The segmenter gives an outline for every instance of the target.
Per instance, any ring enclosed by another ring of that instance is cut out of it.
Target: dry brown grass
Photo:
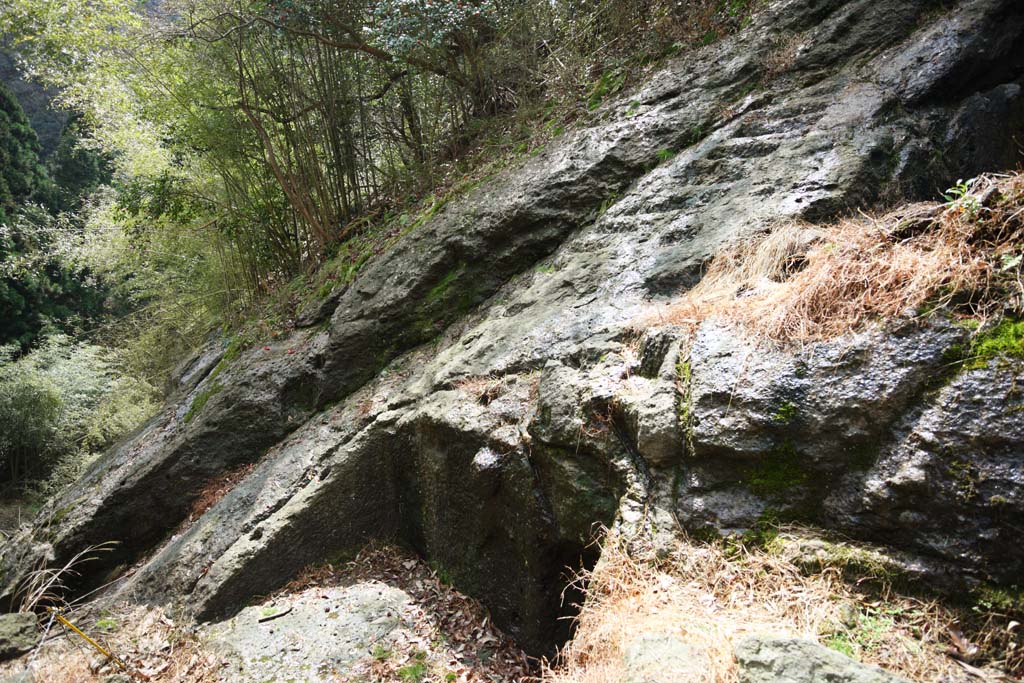
[[[1024,240],[1024,174],[981,177],[971,182],[966,195],[946,204],[915,205],[876,219],[849,219],[830,226],[817,227],[799,223],[779,225],[760,238],[733,245],[715,257],[701,282],[675,303],[646,317],[640,325],[665,324],[692,326],[712,317],[740,325],[756,334],[776,341],[810,341],[830,338],[862,328],[874,321],[907,315],[921,315],[921,308],[932,310],[951,303],[962,305],[967,313],[983,316],[1007,306],[1020,311],[1024,292],[1019,261],[1014,264]]]
[[[616,683],[629,678],[623,662],[631,641],[644,634],[665,634],[704,648],[710,656],[710,679],[718,683],[734,683],[738,676],[732,648],[745,634],[789,635],[821,641],[917,681],[948,681],[968,678],[964,668],[945,653],[954,645],[958,615],[934,603],[896,594],[887,589],[882,596],[859,591],[858,584],[847,581],[836,567],[808,575],[779,554],[768,549],[746,547],[740,543],[681,541],[667,559],[658,559],[611,536],[606,541],[598,567],[578,579],[586,586],[586,599],[578,618],[578,630],[553,667],[546,667],[543,679],[549,683]],[[673,671],[663,670],[657,680],[676,681]],[[852,613],[857,620],[852,628],[846,627]],[[1000,675],[992,671],[974,670],[984,675]]]
[[[507,389],[506,378],[502,377],[482,376],[471,376],[453,382],[454,388],[470,396],[476,401],[485,405],[502,395]]]
[[[126,607],[89,618],[68,615],[73,622],[125,663],[132,680],[144,680],[156,683],[205,683],[215,681],[221,666],[220,659],[202,650],[199,640],[190,629],[183,628],[166,616],[162,610],[139,607]],[[117,665],[101,656],[76,635],[54,623],[48,634],[59,637],[47,642],[27,658],[6,664],[0,670],[0,675],[31,669],[35,680],[68,683],[98,683],[113,674],[124,673]]]

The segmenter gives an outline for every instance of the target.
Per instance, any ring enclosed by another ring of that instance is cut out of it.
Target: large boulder
[[[214,347],[183,368],[167,410],[100,460],[74,487],[44,510],[33,535],[3,545],[1,565],[6,596],[42,561],[59,567],[87,546],[117,540],[118,549],[84,565],[76,591],[121,576],[110,593],[135,600],[180,603],[203,619],[229,616],[255,595],[272,592],[308,564],[343,558],[373,538],[399,539],[448,571],[457,586],[487,602],[496,620],[533,652],[546,652],[567,634],[561,597],[571,569],[595,561],[591,539],[598,524],[642,524],[660,514],[658,526],[730,531],[786,516],[825,523],[862,538],[901,543],[989,579],[1019,576],[1024,558],[1005,544],[1020,523],[1020,429],[998,405],[1021,400],[1010,391],[1017,364],[959,373],[946,356],[968,333],[937,318],[926,324],[898,322],[805,349],[767,347],[720,323],[704,323],[693,338],[658,322],[658,308],[700,280],[706,262],[727,242],[749,238],[776,221],[818,221],[888,197],[920,198],[989,167],[988,149],[1014,150],[1023,9],[1016,0],[962,0],[942,12],[915,0],[786,0],[767,5],[741,33],[667,63],[644,87],[600,108],[589,122],[443,209],[361,270],[355,280],[303,318],[301,330],[253,348]],[[226,480],[238,483],[217,501],[205,495]]]
[[[14,658],[31,650],[39,641],[39,633],[37,617],[34,613],[11,613],[0,615],[0,661]]]
[[[842,654],[810,641],[794,638],[763,636],[749,636],[738,643],[735,648],[740,683],[910,683],[904,679],[875,666],[862,664]]]

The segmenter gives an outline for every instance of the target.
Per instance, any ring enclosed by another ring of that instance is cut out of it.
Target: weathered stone
[[[116,539],[118,549],[83,567],[85,584],[100,584],[115,570],[141,562],[141,568],[118,584],[118,597],[184,603],[202,617],[223,615],[287,582],[302,566],[351,553],[370,538],[400,539],[446,569],[531,651],[544,652],[565,633],[558,601],[566,569],[594,561],[588,545],[596,524],[643,525],[649,516],[727,532],[786,515],[830,524],[860,538],[899,543],[966,569],[1005,579],[1024,569],[1021,551],[1005,549],[1020,521],[1020,426],[996,409],[1013,386],[1008,374],[956,373],[945,356],[967,333],[946,323],[897,323],[799,351],[758,345],[738,331],[705,322],[683,358],[681,331],[662,325],[657,310],[702,277],[705,264],[726,243],[747,238],[780,219],[822,220],[900,193],[920,199],[964,176],[1017,133],[1022,7],[1012,0],[964,0],[940,14],[913,0],[786,0],[766,6],[741,33],[666,64],[642,89],[598,109],[595,118],[444,209],[361,269],[354,281],[302,315],[304,329],[247,351],[212,347],[181,369],[177,391],[164,413],[107,455],[40,517],[34,542],[23,536],[3,546],[5,596],[43,559],[58,567],[86,546]],[[244,474],[238,485],[192,524],[185,523],[194,500],[227,472]],[[779,46],[798,44],[790,64],[777,65]],[[941,140],[963,147],[963,153],[937,154]],[[635,344],[637,327],[657,327]]]
[[[32,613],[9,613],[0,615],[0,660],[11,659],[29,651],[35,646],[39,639],[39,634],[36,615]]]
[[[36,683],[36,678],[31,670],[26,669],[26,670],[8,675],[0,679],[0,683]]]
[[[864,578],[877,579],[892,584],[914,584],[931,592],[952,595],[962,594],[965,589],[964,577],[951,563],[906,552],[894,548],[875,546],[861,542],[855,543],[824,538],[812,532],[796,530],[784,530],[775,535],[771,544],[772,550],[781,557],[810,574],[837,568],[846,578]]]
[[[1020,387],[1024,364],[1018,359],[993,359],[984,367],[960,372],[901,423],[874,466],[864,472],[850,472],[825,502],[826,523],[862,537],[868,536],[898,547],[925,552],[972,571],[980,579],[1010,582],[1018,580],[1024,561],[1024,551],[1015,532],[1024,522],[1024,420],[1020,419],[1024,404]]]
[[[740,683],[909,683],[905,680],[876,666],[862,664],[839,653],[807,640],[767,636],[751,636],[742,640],[735,648]]]
[[[132,683],[132,677],[127,674],[119,673],[104,676],[101,680],[101,683]]]
[[[648,463],[654,466],[669,467],[676,464],[681,460],[684,450],[684,437],[679,418],[679,406],[681,398],[674,381],[650,380],[640,377],[633,377],[626,381],[624,390],[616,396],[631,430],[638,451]]]
[[[700,683],[711,680],[711,663],[707,652],[694,645],[683,642],[671,634],[648,633],[640,635],[629,642],[625,649],[624,660],[626,675],[625,683]]]
[[[711,680],[711,660],[706,651],[694,645],[682,641],[670,634],[654,633],[646,633],[638,636],[627,643],[625,652],[626,682],[631,683],[700,683]]]
[[[231,663],[223,673],[225,681],[330,681],[342,676],[354,661],[372,654],[375,647],[386,650],[393,633],[400,628],[411,628],[411,599],[404,591],[377,582],[364,582],[343,588],[311,589],[282,601],[247,607],[229,621],[210,625],[204,637],[211,650],[220,654]]]

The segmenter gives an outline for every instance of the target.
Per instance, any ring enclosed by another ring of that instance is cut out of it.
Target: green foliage
[[[91,146],[90,137],[81,115],[75,115],[67,124],[61,134],[57,148],[47,162],[50,176],[55,186],[53,194],[52,209],[62,211],[77,211],[86,197],[96,190],[99,186],[111,184],[113,177],[113,171],[109,158]]]
[[[54,217],[39,207],[24,205],[10,224],[0,227],[0,321],[0,344],[16,343],[26,350],[45,330],[72,332],[78,329],[95,325],[116,309],[116,301],[110,298],[106,284],[87,268],[79,267],[74,261],[73,252],[78,227],[72,217],[65,215]]]
[[[787,424],[793,421],[797,414],[797,406],[789,401],[783,403],[772,417],[773,420],[780,423]]]
[[[965,181],[961,179],[952,187],[946,190],[943,197],[948,204],[961,210],[967,213],[972,217],[975,217],[980,207],[979,199],[971,194],[971,190],[973,179]]]
[[[827,646],[850,657],[858,659],[885,645],[891,638],[891,633],[897,629],[897,618],[901,617],[904,610],[900,607],[879,603],[866,607],[852,616],[851,623],[844,628],[829,635],[824,641]]]
[[[96,621],[95,628],[99,631],[109,633],[115,631],[120,627],[117,621],[111,617],[102,617]]]
[[[40,147],[37,137],[15,96],[6,86],[0,83],[0,224],[9,222],[20,205],[30,200],[45,199],[51,190],[51,185],[45,169],[39,159]]]
[[[588,97],[587,103],[590,110],[595,109],[609,96],[619,92],[623,87],[627,78],[627,72],[623,70],[605,71],[593,86]]]
[[[389,0],[385,2],[315,3],[302,0],[267,0],[229,5],[210,0],[189,3],[189,12],[152,14],[133,0],[8,0],[0,17],[0,31],[23,58],[29,75],[59,92],[60,104],[75,112],[48,167],[59,188],[49,185],[24,117],[9,115],[19,145],[18,179],[36,178],[32,193],[25,182],[6,204],[24,220],[0,238],[4,271],[0,287],[3,320],[0,341],[15,340],[26,350],[46,330],[94,330],[115,313],[118,323],[101,328],[104,344],[123,346],[130,373],[157,385],[179,359],[216,329],[237,330],[272,308],[275,320],[291,321],[350,280],[373,257],[431,218],[448,202],[515,157],[534,152],[589,108],[624,90],[652,61],[699,43],[699,33],[712,26],[719,35],[734,29],[748,5],[736,0],[699,0],[680,12],[675,3],[601,0],[594,3],[521,3],[508,0]],[[443,281],[429,296],[464,312],[477,301],[469,289],[454,296]],[[30,199],[67,213],[48,220],[24,207]]]
[[[2,480],[19,485],[45,479],[63,466],[62,478],[74,476],[75,464],[93,452],[107,447],[117,438],[146,418],[155,408],[152,389],[145,384],[119,374],[115,366],[116,358],[100,346],[72,342],[62,335],[50,338],[36,350],[15,360],[13,347],[5,347],[0,362],[0,463]]]
[[[11,482],[19,482],[28,477],[46,475],[53,465],[54,445],[58,438],[62,403],[58,388],[44,375],[30,368],[14,367],[0,368],[0,453],[0,462],[4,467],[2,479]]]
[[[80,235],[81,227],[78,215],[64,213],[57,215],[56,211],[80,206],[83,193],[110,177],[100,174],[98,158],[92,158],[93,170],[91,176],[85,167],[88,156],[84,151],[76,152],[74,145],[81,133],[75,125],[69,125],[51,162],[51,168],[64,186],[55,186],[39,161],[39,146],[35,135],[11,92],[0,85],[0,321],[0,345],[16,341],[25,350],[47,328],[70,332],[79,326],[93,324],[107,312],[107,290],[87,268],[73,262],[71,252]]]
[[[421,54],[429,58],[431,51],[441,51],[456,35],[473,30],[474,25],[478,26],[492,24],[497,17],[498,9],[496,0],[382,0],[374,5],[374,17],[378,26],[375,32],[380,38],[383,45],[392,52],[399,55],[410,55]]]
[[[426,653],[421,651],[414,654],[414,662],[401,668],[397,672],[398,676],[404,681],[408,683],[420,683],[426,676],[428,669],[426,662]]]
[[[972,611],[983,613],[990,612],[1000,612],[1006,614],[1024,614],[1024,590],[1015,585],[1009,586],[996,586],[988,584],[981,584],[971,592],[975,604]]]

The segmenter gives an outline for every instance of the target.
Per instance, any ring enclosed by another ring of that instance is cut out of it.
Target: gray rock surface
[[[31,650],[39,640],[39,632],[36,615],[32,613],[11,613],[0,615],[0,660],[11,659]]]
[[[27,671],[20,672],[5,676],[4,678],[0,679],[0,682],[5,683],[35,683],[37,679],[31,671],[25,670]]]
[[[625,683],[700,683],[711,680],[711,664],[708,654],[697,646],[683,642],[670,634],[649,633],[636,636],[626,647],[624,658],[625,669],[627,677]]]
[[[742,640],[735,648],[740,683],[909,683],[904,679],[889,673],[878,667],[862,664],[842,654],[807,640],[767,636],[751,636]]]
[[[960,373],[946,356],[967,334],[938,317],[927,323],[902,322],[803,349],[774,349],[710,321],[685,345],[682,332],[658,323],[637,338],[636,325],[699,280],[709,258],[727,242],[751,237],[778,220],[820,220],[885,199],[934,197],[937,190],[1008,160],[1019,123],[1023,7],[1014,0],[960,0],[941,12],[916,0],[784,0],[769,4],[741,33],[673,61],[638,90],[599,108],[591,121],[455,202],[364,267],[353,282],[303,319],[303,330],[244,351],[215,344],[182,367],[168,409],[97,462],[81,481],[43,511],[34,531],[3,545],[3,596],[42,560],[60,565],[86,546],[114,540],[119,548],[84,566],[78,592],[119,576],[112,597],[183,604],[202,618],[229,617],[252,598],[282,586],[305,565],[349,554],[374,537],[400,540],[447,570],[458,588],[485,601],[497,621],[532,652],[545,652],[566,633],[560,598],[569,568],[592,563],[594,525],[640,525],[657,515],[658,526],[729,532],[783,517],[804,520],[936,558],[980,580],[1007,580],[1024,572],[1024,548],[1008,542],[1021,522],[1022,423],[1016,416],[1020,359]],[[237,486],[193,523],[186,522],[193,501],[228,472],[245,472]]]
[[[373,655],[375,648],[387,652],[393,634],[402,627],[412,627],[407,613],[411,604],[409,596],[399,589],[377,582],[365,582],[343,588],[311,589],[277,602],[247,607],[228,621],[210,625],[203,636],[210,650],[221,655],[229,664],[220,674],[226,682],[275,681],[293,681],[297,683],[316,683],[337,680],[354,661]]]

